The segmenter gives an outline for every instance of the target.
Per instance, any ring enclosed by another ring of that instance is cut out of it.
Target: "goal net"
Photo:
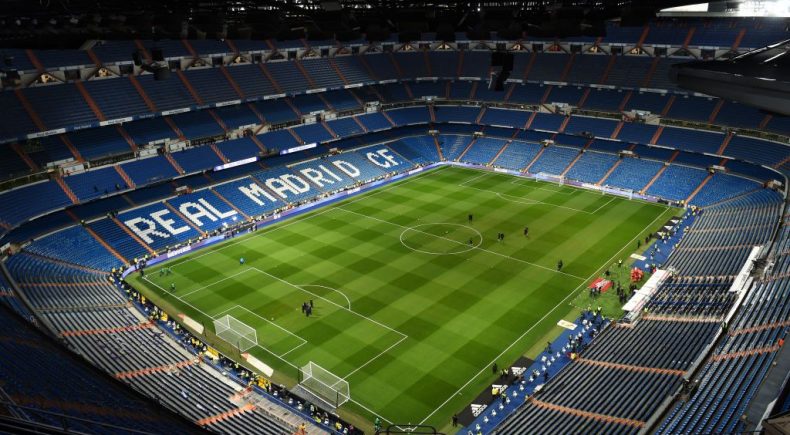
[[[226,315],[214,321],[215,332],[218,337],[235,346],[241,351],[245,351],[258,344],[256,330],[250,326],[244,323],[230,315]]]
[[[547,181],[545,182],[555,183],[559,185],[565,185],[565,178],[559,175],[556,175],[543,172],[540,172],[534,175],[537,180]]]
[[[314,395],[330,404],[334,405],[335,409],[350,399],[350,391],[348,382],[326,370],[315,363],[311,361],[300,369],[301,379],[299,385]]]

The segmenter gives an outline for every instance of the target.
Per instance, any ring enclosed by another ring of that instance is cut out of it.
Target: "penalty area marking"
[[[336,292],[343,296],[346,300],[348,305],[348,310],[351,310],[351,302],[347,295],[341,291],[332,287],[316,284],[305,284],[301,285],[296,286],[302,288],[307,287],[313,287],[324,288],[324,289]]]
[[[455,255],[471,251],[479,247],[482,243],[483,238],[481,233],[476,229],[463,224],[440,222],[435,223],[428,223],[407,227],[400,234],[399,239],[401,244],[408,249],[417,252],[430,255]],[[427,226],[435,226],[442,225],[459,227],[471,230],[477,235],[478,240],[476,244],[472,245],[463,244],[463,249],[461,250],[450,252],[435,252],[412,247],[407,244],[404,240],[404,235],[410,231],[437,237],[444,240],[446,238],[418,229]]]
[[[145,275],[142,279],[163,292],[179,300],[201,314],[214,321],[214,317],[175,294],[170,292],[165,288],[150,280]],[[270,350],[258,344],[255,347],[273,356],[288,365],[297,370],[299,370],[300,367],[282,357],[286,354],[297,349],[295,347],[282,355],[278,355]],[[349,402],[353,403],[373,415],[380,418],[387,423],[394,424],[394,421],[385,417],[356,400],[349,398]],[[381,325],[405,337],[406,339],[407,335],[388,327]],[[374,319],[369,319],[374,322],[377,323]],[[378,355],[372,358],[374,359],[378,358]],[[386,350],[389,351],[393,346],[392,346]],[[330,303],[335,303],[330,301]]]
[[[476,379],[487,370],[490,370],[491,365],[499,359],[537,326],[543,322],[547,317],[563,304],[567,304],[573,306],[571,298],[577,295],[581,289],[597,275],[601,272],[619,256],[626,247],[631,246],[634,241],[641,237],[644,232],[652,227],[665,214],[662,212],[642,230],[607,261],[603,265],[584,280],[562,300],[552,308],[546,311],[545,315],[538,320],[518,337],[513,342],[472,377],[463,385],[459,388],[442,403],[422,420],[419,424],[423,424],[440,410],[444,408],[452,399],[459,395]]]

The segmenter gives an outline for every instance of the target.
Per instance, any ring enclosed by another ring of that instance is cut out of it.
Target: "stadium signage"
[[[120,124],[133,121],[135,119],[132,117],[126,117],[124,118],[120,118],[104,121],[99,122],[100,127],[101,126],[105,126],[109,125]]]
[[[280,154],[283,155],[301,151],[317,147],[317,143],[308,143],[310,144],[306,144],[291,148],[286,149],[281,151]]]
[[[123,220],[124,224],[141,239],[150,245],[154,243],[154,236],[163,239],[167,239],[190,231],[190,227],[181,219],[177,215],[173,215],[171,210],[162,204],[160,209],[149,213],[146,217],[140,216]],[[194,201],[183,202],[178,208],[178,212],[198,227],[204,226],[203,218],[214,222],[234,216],[239,213],[234,210],[223,212],[219,210],[202,197]]]
[[[38,138],[57,134],[61,134],[66,132],[66,128],[59,128],[61,129],[57,129],[40,132],[37,132],[29,134],[26,137],[30,139]]]
[[[215,104],[215,107],[222,107],[232,105],[236,105],[241,103],[241,100],[231,100],[229,101],[219,102]]]
[[[341,154],[331,159],[319,159],[291,168],[292,172],[268,174],[264,172],[254,176],[255,181],[251,180],[241,183],[235,187],[240,195],[234,195],[234,202],[243,209],[258,209],[261,214],[285,203],[295,203],[307,195],[314,196],[321,192],[335,190],[337,186],[344,186],[348,178],[357,181],[363,181],[370,178],[371,167],[378,167],[391,172],[404,163],[388,148],[383,146],[367,149],[362,155],[366,158],[356,163],[351,157],[346,158]],[[196,199],[176,205],[170,202],[169,206],[161,203],[158,209],[147,208],[145,212],[128,212],[122,219],[123,223],[144,242],[150,245],[159,240],[182,239],[189,236],[192,227],[201,228],[212,222],[217,222],[239,215],[238,211],[230,209],[208,190],[201,195],[198,191],[195,195]],[[228,210],[222,212],[219,207]],[[177,250],[171,255],[177,255]]]
[[[163,111],[161,113],[162,117],[163,116],[188,112],[192,110],[191,109],[187,107],[188,108],[182,108]]]
[[[257,155],[252,157],[248,158],[228,163],[216,166],[212,170],[217,171],[228,169],[239,166],[254,162],[258,160]]]
[[[188,245],[181,248],[170,251],[167,252],[166,257],[167,258],[169,259],[180,255],[191,251],[192,249],[191,245]]]

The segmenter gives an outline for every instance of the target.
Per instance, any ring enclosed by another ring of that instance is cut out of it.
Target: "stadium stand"
[[[686,166],[670,165],[647,191],[647,193],[666,198],[678,201],[684,201],[705,178],[708,174],[704,171],[699,169]]]
[[[551,146],[544,149],[544,151],[532,165],[527,170],[533,174],[544,173],[555,175],[561,175],[568,166],[579,153],[578,149],[556,146]]]
[[[638,323],[608,326],[589,347],[496,429],[500,433],[567,432],[635,433],[646,426],[666,398],[679,389],[694,360],[703,356],[696,393],[669,406],[657,433],[726,433],[742,430],[741,419],[780,350],[778,342],[786,336],[788,239],[781,195],[763,186],[763,181],[784,179],[790,168],[790,148],[783,142],[790,129],[788,118],[714,98],[687,94],[668,79],[671,64],[691,59],[677,53],[664,56],[547,52],[516,53],[512,77],[525,83],[507,83],[505,93],[487,89],[491,50],[429,51],[419,50],[315,57],[213,67],[186,68],[161,82],[150,74],[28,86],[0,92],[0,102],[6,110],[0,124],[0,177],[7,179],[44,169],[50,162],[67,159],[90,162],[79,173],[57,174],[0,193],[0,235],[24,244],[4,263],[38,315],[71,347],[101,368],[197,423],[223,412],[240,412],[240,417],[206,424],[219,433],[293,433],[295,426],[261,408],[245,412],[226,399],[244,388],[183,346],[133,298],[108,281],[106,271],[156,251],[163,251],[249,217],[261,216],[358,182],[383,177],[387,171],[364,156],[385,146],[405,168],[443,161],[459,161],[606,185],[701,207],[662,266],[675,274],[657,289]],[[115,432],[90,425],[104,423],[185,433],[193,428],[88,369],[53,343],[29,345],[41,339],[12,316],[0,315],[6,339],[0,341],[10,361],[2,367],[3,391],[16,403],[92,421],[69,423],[71,431]],[[659,20],[642,29],[607,23],[608,34],[596,43],[680,45],[733,47],[738,29],[743,29],[741,46],[755,48],[786,37],[785,27],[765,20]],[[208,40],[139,41],[144,47],[163,46],[169,59],[245,51],[343,45],[333,41],[224,41]],[[47,70],[103,62],[125,62],[136,45],[133,41],[104,41],[87,50],[31,50]],[[728,290],[754,247],[769,243],[779,229],[770,253],[774,268],[749,282],[742,303]],[[145,158],[138,158],[137,146],[177,139],[196,140],[208,136],[219,141]],[[341,180],[325,186],[303,177],[304,192],[281,179],[318,170],[328,164]],[[134,231],[157,214],[171,220],[177,235],[164,237]],[[604,113],[610,118],[547,113],[546,105],[557,101]],[[675,121],[619,122],[619,111],[646,110]],[[355,115],[322,122],[300,124],[300,115],[325,109]],[[291,155],[263,157],[263,152],[337,139],[334,143]],[[261,161],[224,171],[200,173],[222,163],[258,156]],[[35,71],[30,55],[19,49],[16,68]],[[468,101],[464,107],[442,101],[428,108],[420,97]],[[337,161],[350,161],[361,173],[353,175],[335,169]],[[363,102],[394,104],[374,113],[363,113]],[[227,131],[243,126],[262,134],[238,138]],[[58,426],[60,417],[40,412],[34,420]],[[59,379],[51,354],[74,376]],[[202,207],[224,218],[189,218]],[[99,126],[99,120],[127,118],[122,125]],[[38,138],[24,136],[53,128],[64,130]],[[722,320],[735,307],[728,331],[721,331]],[[202,190],[173,196],[178,185]],[[178,376],[158,371],[138,372],[170,365]],[[237,100],[242,103],[213,108],[195,107]],[[727,172],[708,173],[711,165],[723,165]],[[12,294],[0,273],[0,292]],[[339,147],[343,152],[328,157],[329,147]],[[115,334],[85,334],[97,330],[115,330]],[[543,139],[552,139],[559,145],[539,146]],[[596,42],[595,38],[579,37],[568,41]],[[371,85],[373,80],[409,80]],[[158,112],[192,110],[161,117]],[[639,157],[616,156],[625,149]],[[303,91],[317,88],[335,88],[308,94]],[[87,404],[76,411],[68,402]],[[364,88],[336,89],[364,83]],[[601,83],[615,88],[586,87]],[[725,133],[725,127],[744,129]]]
[[[567,171],[565,174],[566,177],[589,183],[597,183],[612,167],[619,160],[616,155],[600,153],[598,152],[590,151],[584,153]]]

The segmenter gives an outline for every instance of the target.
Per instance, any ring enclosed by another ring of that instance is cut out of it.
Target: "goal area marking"
[[[235,318],[229,314],[223,316],[214,320],[215,333],[218,337],[232,345],[235,345],[240,351],[245,351],[258,345],[257,334],[256,329]]]

